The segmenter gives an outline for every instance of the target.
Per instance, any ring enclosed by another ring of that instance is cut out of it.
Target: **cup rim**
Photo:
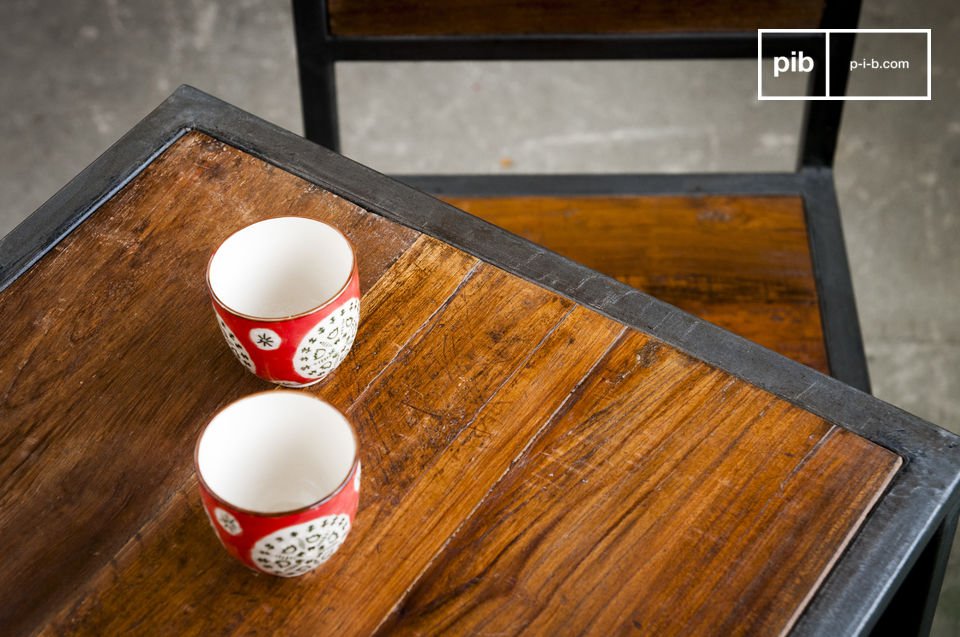
[[[194,464],[195,474],[201,486],[216,502],[229,510],[260,518],[277,518],[306,512],[326,503],[342,492],[349,483],[352,475],[354,475],[360,460],[360,441],[354,425],[341,411],[326,401],[312,394],[304,392],[278,388],[278,389],[260,391],[240,397],[217,409],[215,413],[209,418],[201,429],[194,446]],[[272,395],[278,392],[305,396],[329,406],[342,415],[355,442],[353,461],[343,480],[331,491],[312,503],[294,509],[278,512],[265,512],[248,509],[232,504],[215,492],[204,479],[199,462],[199,447],[209,427],[217,416],[228,408],[248,399],[264,395]]]
[[[350,285],[357,271],[356,251],[351,241],[340,229],[329,223],[308,217],[286,215],[266,218],[247,225],[234,231],[219,243],[208,259],[205,274],[205,281],[207,289],[215,303],[231,314],[252,321],[270,323],[277,323],[307,316],[323,309],[338,300]],[[340,288],[328,298],[319,304],[309,309],[293,314],[277,317],[262,317],[246,314],[231,307],[218,297],[211,282],[211,277],[210,273],[213,261],[223,245],[238,233],[258,224],[277,219],[298,219],[307,220],[327,226],[341,236],[348,246],[351,257],[350,273]]]

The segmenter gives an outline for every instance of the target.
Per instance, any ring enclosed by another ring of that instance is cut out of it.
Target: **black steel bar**
[[[334,151],[340,151],[339,123],[335,74],[335,66],[332,61],[318,62],[309,62],[301,60],[299,66],[301,97],[305,137]]]
[[[801,132],[801,147],[798,160],[799,167],[828,167],[833,165],[842,118],[844,102],[837,100],[807,102]],[[845,95],[849,73],[849,61],[853,54],[854,34],[848,36],[831,38],[830,60],[843,60],[843,64],[830,64],[830,81],[831,95]],[[862,0],[827,0],[820,27],[827,29],[842,28],[856,28]],[[825,70],[821,65],[814,69],[811,83],[825,83]]]
[[[921,581],[927,588],[920,610],[917,634],[921,637],[927,637],[931,631],[947,568],[958,525],[958,513],[955,511],[948,516],[927,548],[926,552],[929,556],[925,562],[922,555],[920,560],[925,564],[917,576],[918,585]],[[900,588],[909,590],[907,585]]]
[[[0,241],[0,285],[7,285],[17,274],[7,264],[32,263],[64,236],[61,230],[90,214],[93,203],[103,201],[187,128],[200,130],[352,201],[373,212],[443,240],[493,264],[657,338],[901,455],[906,463],[822,585],[793,630],[798,635],[858,635],[867,633],[947,516],[960,505],[960,438],[875,398],[496,227],[190,87],[182,87],[38,211],[43,223],[26,223]]]
[[[821,312],[822,329],[826,346],[831,374],[840,380],[865,392],[870,393],[870,382],[843,233],[839,207],[834,187],[833,175],[829,168],[810,168],[801,171],[806,219],[812,264],[816,281]]]
[[[679,194],[802,195],[804,182],[798,173],[693,173],[679,174],[649,173],[645,174],[545,174],[473,175],[391,175],[396,179],[429,194],[449,196],[577,196],[623,194],[646,195]]]
[[[957,526],[957,513],[953,512],[947,516],[903,582],[871,633],[871,637],[927,637],[930,633],[936,608]]]
[[[315,0],[293,0],[293,8],[298,69],[305,137],[334,151],[339,151],[340,145],[335,63],[329,43],[326,12],[326,3]]]

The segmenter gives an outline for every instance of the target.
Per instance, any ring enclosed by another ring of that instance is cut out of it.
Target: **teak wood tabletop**
[[[0,354],[0,537],[6,546],[0,583],[0,623],[4,634],[646,634],[756,634],[858,632],[870,626],[936,528],[956,513],[958,438],[809,369],[547,252],[199,93],[184,87],[0,245],[0,314],[8,346]],[[309,390],[342,410],[358,428],[364,469],[360,511],[345,545],[311,576],[286,580],[247,572],[220,548],[201,509],[191,455],[197,432],[218,408],[241,396],[271,387],[239,366],[221,340],[204,287],[203,271],[211,251],[232,232],[260,219],[285,215],[313,217],[338,226],[357,247],[363,293],[358,338],[343,366]]]

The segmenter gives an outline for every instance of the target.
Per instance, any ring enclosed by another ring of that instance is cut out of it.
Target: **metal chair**
[[[400,179],[481,217],[864,390],[870,388],[833,184],[832,166],[843,102],[813,102],[807,107],[798,171],[784,174],[404,176]],[[717,58],[756,57],[758,28],[850,28],[856,24],[860,2],[803,0],[791,3],[717,1],[709,3],[628,0],[602,4],[565,0],[553,3],[463,0],[293,0],[306,137],[338,151],[335,63],[341,60],[459,60]],[[809,42],[800,34],[764,44],[764,56],[784,54]],[[837,40],[831,57],[850,59],[853,39]],[[834,71],[831,83],[834,92],[845,87],[847,73]],[[812,74],[812,88],[824,85],[819,69]]]
[[[780,174],[403,176],[402,180],[514,232],[652,294],[868,392],[869,382],[833,184],[832,166],[843,102],[811,102],[806,112],[798,171]],[[294,0],[294,10],[306,137],[337,151],[339,147],[334,63],[341,60],[459,60],[715,58],[753,58],[757,52],[757,28],[847,28],[855,26],[860,2],[805,0],[793,3],[736,2],[724,0],[708,3],[629,0],[598,5],[577,0],[561,0],[549,6],[532,1],[422,0]],[[764,56],[784,54],[808,42],[803,36],[786,36],[764,46]],[[852,39],[836,40],[832,58],[850,58]],[[831,81],[834,93],[846,85],[846,66]],[[812,74],[812,88],[824,85],[819,69]]]

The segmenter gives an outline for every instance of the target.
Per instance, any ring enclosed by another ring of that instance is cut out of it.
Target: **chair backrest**
[[[306,137],[337,151],[339,144],[334,64],[338,61],[463,60],[692,59],[757,58],[757,29],[855,29],[861,0],[613,0],[604,3],[593,0],[322,0],[293,0],[299,67]],[[798,168],[832,166],[842,113],[843,101],[812,101],[806,106],[801,137]],[[763,56],[785,55],[815,41],[814,36],[786,34],[764,39]],[[831,95],[842,95],[846,88],[848,63],[831,65]],[[831,60],[849,60],[853,50],[852,36],[831,43]],[[821,93],[826,77],[820,65],[811,74],[809,92]]]
[[[439,36],[472,35],[589,34],[733,31],[754,31],[758,28],[818,28],[823,11],[823,0],[622,0],[618,1],[556,0],[545,2],[541,0],[328,0],[327,7],[329,31],[333,36]]]

